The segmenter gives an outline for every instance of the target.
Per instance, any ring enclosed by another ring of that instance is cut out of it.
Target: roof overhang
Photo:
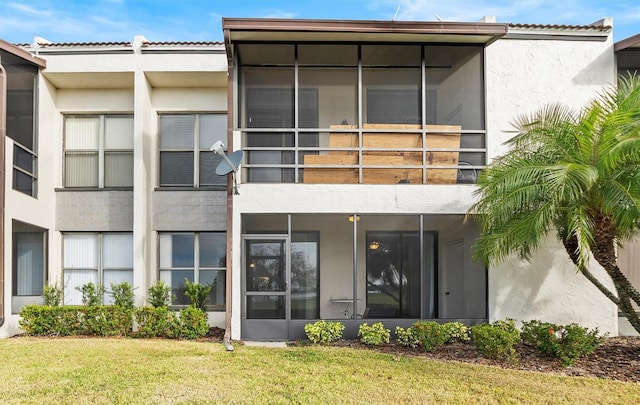
[[[318,20],[304,19],[249,19],[223,18],[222,26],[227,44],[235,42],[293,42],[410,42],[422,43],[427,42],[487,44],[505,35],[508,29],[507,24],[480,22],[456,22],[434,21],[417,22],[399,21]]]
[[[633,36],[617,42],[614,45],[614,52],[633,49],[634,50],[640,50],[640,33]]]
[[[0,49],[10,53],[32,64],[42,68],[46,67],[46,61],[43,59],[32,55],[32,54],[21,48],[13,45],[5,41],[0,39]]]

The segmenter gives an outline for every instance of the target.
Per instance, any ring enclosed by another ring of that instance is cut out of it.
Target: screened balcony
[[[486,134],[484,120],[483,46],[473,45],[335,44],[241,44],[236,46],[239,55],[238,78],[239,122],[237,128],[241,134],[242,148],[246,153],[243,180],[251,183],[410,184],[448,184],[473,183],[486,162]]]

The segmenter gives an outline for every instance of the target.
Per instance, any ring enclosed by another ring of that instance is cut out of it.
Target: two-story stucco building
[[[32,146],[7,138],[4,234],[4,321],[0,335],[15,334],[21,305],[41,301],[43,283],[65,282],[65,304],[78,304],[81,298],[75,288],[89,281],[106,285],[124,280],[133,284],[141,306],[148,286],[161,279],[173,288],[175,308],[184,305],[184,278],[211,285],[210,324],[227,328],[232,339],[288,340],[304,337],[303,325],[318,319],[340,319],[353,337],[360,323],[381,320],[387,327],[411,325],[416,319],[459,320],[470,324],[504,318],[578,323],[616,335],[619,331],[617,308],[574,269],[561,247],[552,241],[529,264],[513,260],[488,270],[469,256],[478,229],[463,217],[473,201],[474,183],[482,168],[505,150],[503,142],[513,136],[512,119],[554,101],[580,107],[617,79],[611,20],[580,26],[502,24],[489,19],[474,23],[252,19],[223,19],[224,43],[155,43],[138,36],[130,43],[3,45],[1,63],[5,65],[7,53],[27,60],[32,78]],[[230,153],[241,149],[245,155],[235,179],[214,174],[221,157],[208,149],[221,139]],[[14,178],[17,154],[31,153],[31,191],[25,192]],[[18,93],[9,85],[7,106]]]

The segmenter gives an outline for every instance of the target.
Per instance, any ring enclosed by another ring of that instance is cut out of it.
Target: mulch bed
[[[563,367],[558,359],[540,357],[535,349],[526,345],[520,345],[516,348],[519,355],[518,361],[514,363],[499,361],[482,357],[472,343],[457,343],[447,344],[434,352],[426,352],[419,348],[408,348],[393,344],[385,344],[378,346],[367,346],[356,340],[343,340],[332,345],[340,347],[348,347],[365,350],[373,350],[397,356],[409,356],[486,365],[503,368],[548,373],[559,375],[603,378],[620,381],[640,383],[640,337],[616,337],[605,339],[604,343],[589,355],[577,360],[574,366],[568,367]],[[218,328],[211,328],[210,333],[202,340],[214,342],[222,342],[225,330]],[[303,342],[291,342],[290,345],[303,345],[309,343]]]

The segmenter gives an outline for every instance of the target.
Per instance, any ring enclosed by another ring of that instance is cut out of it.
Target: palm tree
[[[476,193],[478,200],[469,210],[467,217],[473,216],[479,224],[480,235],[473,248],[474,257],[487,263],[497,263],[516,252],[521,258],[528,259],[548,232],[554,232],[563,245],[573,263],[596,287],[615,303],[636,330],[640,333],[640,319],[633,308],[632,301],[640,306],[640,293],[631,284],[618,267],[616,249],[640,229],[640,78],[620,79],[619,86],[605,91],[578,113],[562,105],[549,105],[532,115],[519,117],[514,124],[520,133],[509,141],[510,151],[494,161],[480,176]],[[602,266],[613,282],[615,293],[603,285],[589,270],[588,263],[590,255]]]

